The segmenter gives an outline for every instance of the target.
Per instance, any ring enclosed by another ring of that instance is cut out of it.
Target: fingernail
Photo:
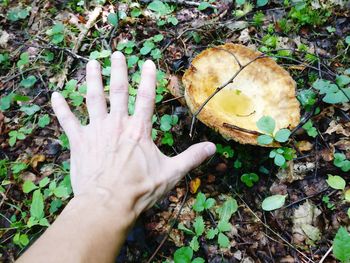
[[[97,68],[97,70],[100,66],[99,62],[96,60],[91,60],[87,63],[87,67],[90,68]]]
[[[124,56],[122,52],[118,51],[117,51],[113,53],[112,56],[113,59],[119,59],[124,58]]]
[[[216,152],[216,148],[215,144],[211,143],[208,143],[205,147],[205,149],[207,153],[209,156],[214,154]]]
[[[151,68],[155,68],[155,65],[153,61],[151,60],[146,60],[144,64],[143,63],[143,67]]]
[[[59,93],[57,92],[53,92],[52,94],[52,98],[58,98],[59,97]]]

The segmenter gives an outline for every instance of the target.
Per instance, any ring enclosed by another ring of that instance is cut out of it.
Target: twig
[[[166,241],[174,227],[180,215],[188,196],[189,188],[188,184],[187,177],[185,177],[186,187],[186,191],[185,196],[184,196],[178,212],[174,220],[166,234],[154,252],[151,256],[147,261],[147,263],[151,263],[154,258],[157,254]]]
[[[13,79],[19,76],[20,76],[25,73],[31,71],[39,69],[39,67],[34,67],[32,68],[31,68],[21,71],[18,73],[7,78],[8,79],[3,79],[4,84],[5,83],[12,80]],[[2,79],[1,77],[0,79]]]
[[[328,256],[331,252],[333,248],[333,246],[331,246],[327,251],[324,256],[323,256],[319,262],[319,263],[323,263],[324,261]]]
[[[280,208],[281,209],[285,209],[299,203],[308,199],[310,199],[328,190],[328,186],[327,188],[320,191],[310,196],[307,196],[305,197],[295,201],[285,206]]]
[[[239,127],[235,125],[226,123],[223,123],[223,126],[229,128],[243,132],[251,134],[260,136],[261,135],[263,134],[257,131],[247,129]]]
[[[162,104],[163,104],[176,100],[183,98],[184,98],[184,95],[176,97],[163,101]]]
[[[57,46],[49,42],[48,42],[44,39],[39,36],[36,36],[36,38],[48,45],[46,46],[35,46],[31,45],[31,46],[39,48],[48,49],[53,49],[62,51],[73,57],[77,59],[83,60],[84,62],[88,62],[89,60],[89,59],[77,54],[71,50],[70,49]],[[25,45],[27,45],[26,43]]]
[[[89,14],[89,19],[84,27],[78,36],[78,37],[74,45],[74,47],[72,51],[73,53],[77,53],[82,43],[82,42],[90,29],[95,23],[98,17],[102,11],[102,7],[98,6]],[[66,77],[73,61],[73,57],[68,57],[68,58],[65,64],[64,69],[58,82],[57,85],[58,90],[62,89],[66,79]]]

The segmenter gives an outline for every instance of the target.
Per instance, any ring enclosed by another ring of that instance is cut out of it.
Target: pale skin
[[[156,77],[156,67],[152,61],[146,61],[142,67],[141,82],[139,86],[134,114],[129,117],[127,108],[128,98],[128,76],[125,58],[121,52],[115,52],[112,56],[111,76],[109,97],[110,101],[110,109],[108,113],[103,87],[100,66],[97,61],[90,61],[87,65],[87,93],[86,100],[89,116],[89,125],[82,126],[69,108],[67,103],[60,93],[54,92],[52,96],[52,106],[60,124],[69,138],[71,151],[71,179],[74,196],[56,220],[34,244],[19,258],[17,262],[114,262],[117,255],[130,229],[139,215],[145,210],[153,206],[157,200],[175,186],[178,181],[188,172],[199,165],[210,156],[215,153],[215,144],[208,142],[203,142],[192,146],[182,153],[174,157],[167,157],[160,151],[151,139],[151,133],[152,127],[151,120],[154,108]]]

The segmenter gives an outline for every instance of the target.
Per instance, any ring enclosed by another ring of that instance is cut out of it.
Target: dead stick
[[[85,37],[89,31],[90,29],[95,23],[102,10],[101,6],[97,6],[89,15],[89,19],[84,27],[78,36],[73,49],[72,52],[76,54],[78,51]],[[66,77],[73,61],[74,60],[72,57],[68,57],[64,67],[64,69],[62,73],[61,72],[62,76],[59,80],[57,86],[58,90],[62,89],[65,82]]]
[[[255,135],[258,135],[259,136],[264,134],[257,131],[247,129],[239,127],[235,125],[227,123],[223,123],[223,126],[229,128],[243,132]]]

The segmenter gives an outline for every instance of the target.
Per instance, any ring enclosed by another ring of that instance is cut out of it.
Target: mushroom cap
[[[203,123],[217,131],[227,139],[232,139],[243,144],[249,144],[256,145],[258,135],[253,133],[259,132],[256,123],[262,116],[270,116],[275,120],[276,124],[275,132],[282,128],[294,128],[300,121],[300,114],[299,103],[295,96],[296,84],[287,71],[280,66],[272,58],[266,57],[255,59],[263,54],[239,44],[228,43],[217,47],[206,49],[194,58],[190,66],[186,71],[182,79],[185,89],[185,100],[192,113],[195,113],[207,98],[219,87],[230,80],[239,69],[239,65],[235,58],[243,65],[255,60],[241,71],[233,80],[233,81],[217,93],[205,106],[197,117]],[[224,126],[224,122],[253,132],[248,132],[235,128]]]

